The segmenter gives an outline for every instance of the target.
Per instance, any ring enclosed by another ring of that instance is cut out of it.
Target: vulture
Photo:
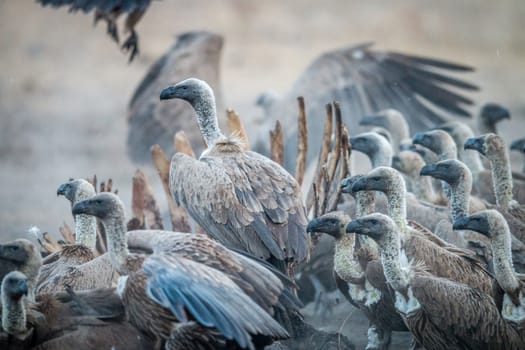
[[[160,95],[161,100],[178,98],[189,102],[195,111],[200,130],[207,146],[198,159],[177,152],[171,159],[170,172],[170,188],[177,203],[185,207],[191,217],[215,239],[229,247],[241,250],[267,261],[292,277],[295,264],[308,259],[309,253],[309,240],[305,230],[307,222],[300,186],[293,177],[277,163],[255,152],[243,151],[241,142],[232,137],[225,137],[219,128],[213,91],[207,83],[199,79],[191,78],[163,89]]]
[[[117,289],[125,307],[127,319],[140,330],[155,340],[156,348],[183,349],[186,344],[194,344],[187,349],[199,349],[212,343],[215,347],[254,349],[258,346],[269,344],[275,339],[287,338],[288,334],[268,313],[276,305],[283,286],[281,281],[264,267],[250,262],[204,235],[156,231],[162,238],[156,245],[152,255],[148,256],[130,253],[127,246],[124,207],[119,198],[111,193],[102,193],[78,203],[72,209],[74,215],[83,214],[97,216],[105,226],[111,263],[121,276]]]
[[[208,82],[215,92],[219,109],[223,108],[219,69],[224,38],[217,34],[205,31],[192,31],[180,34],[171,48],[153,64],[136,89],[128,105],[127,120],[128,124],[127,143],[127,153],[134,162],[139,163],[150,162],[150,147],[158,143],[167,154],[174,154],[173,137],[174,133],[180,130],[184,130],[190,141],[193,149],[198,155],[204,150],[205,146],[191,107],[182,101],[159,101],[158,96],[160,90],[172,83],[191,77],[197,77]],[[226,115],[222,112],[219,116],[219,122],[225,123]]]
[[[86,14],[94,10],[94,22],[96,23],[100,20],[104,20],[107,24],[107,33],[115,42],[119,43],[119,37],[117,21],[119,17],[123,14],[127,15],[124,26],[124,31],[129,34],[121,47],[124,52],[130,51],[129,62],[132,62],[135,57],[139,52],[138,37],[135,27],[149,7],[151,0],[116,0],[108,1],[86,0],[82,1],[78,0],[35,0],[43,6],[61,7],[64,6],[68,7],[69,12],[74,12],[81,11]]]
[[[519,152],[523,155],[525,155],[525,138],[520,138],[522,139],[518,139],[512,142],[510,148],[511,150],[515,150]],[[524,173],[525,173],[525,161],[524,161],[521,172]]]
[[[6,243],[0,244],[0,280],[4,278],[9,272],[17,270],[27,276],[28,280],[28,300],[35,302],[35,291],[37,279],[42,265],[42,258],[36,246],[28,240],[24,239],[18,239]]]
[[[498,104],[494,103],[486,103],[482,108],[479,115],[477,119],[477,126],[479,134],[497,133],[496,126],[498,123],[505,119],[511,119],[510,111],[506,108]]]
[[[95,256],[97,232],[97,225],[96,218],[88,215],[75,215],[75,232],[76,244],[64,245],[61,250],[51,254],[44,259],[36,289],[37,294],[64,290],[66,286],[76,290],[80,290],[96,288],[106,288],[111,286],[114,274],[114,270],[110,262],[109,254],[104,254],[100,256]],[[70,201],[72,206],[76,203],[95,195],[94,187],[84,179],[76,179],[60,185],[57,191],[57,195],[63,195]]]
[[[410,134],[410,128],[404,116],[399,111],[392,109],[386,109],[371,115],[367,115],[361,118],[358,125],[365,126],[371,126],[380,127],[386,129],[391,136],[391,142],[394,153],[399,152],[401,145],[411,144]]]
[[[467,229],[476,231],[488,237],[493,247],[494,259],[493,259],[495,278],[500,287],[504,293],[502,300],[497,300],[501,307],[500,311],[503,318],[519,326],[524,343],[525,345],[525,283],[523,275],[518,276],[515,271],[512,263],[511,240],[511,235],[509,227],[504,217],[497,210],[486,210],[474,214],[470,216],[464,216],[457,219],[454,223],[454,229]]]
[[[349,139],[352,151],[358,151],[366,154],[370,158],[372,169],[381,166],[390,166],[392,162],[393,151],[390,142],[384,137],[376,132],[365,132],[352,137]]]
[[[346,226],[346,231],[370,237],[377,243],[385,278],[395,293],[395,307],[418,342],[427,350],[459,349],[521,349],[525,344],[518,331],[502,317],[492,296],[475,287],[445,278],[435,276],[428,272],[426,265],[419,261],[410,261],[402,247],[399,229],[392,219],[380,213],[375,213],[352,221]]]
[[[446,121],[445,113],[463,117],[470,117],[468,108],[473,102],[466,94],[479,89],[474,85],[448,74],[473,71],[471,67],[433,58],[421,57],[388,51],[374,51],[370,43],[328,51],[316,58],[295,82],[285,95],[280,98],[267,99],[268,105],[264,106],[269,120],[281,117],[285,133],[286,169],[294,169],[297,127],[295,119],[289,117],[296,115],[296,96],[304,96],[306,105],[306,113],[310,130],[322,130],[323,117],[326,103],[335,100],[340,102],[344,122],[350,130],[357,130],[358,122],[362,116],[389,108],[395,109],[405,116],[413,132],[420,131]],[[309,141],[312,146],[308,148],[307,160],[317,159],[317,146],[321,144],[322,133],[311,133]]]
[[[409,258],[424,262],[430,272],[434,275],[470,285],[490,294],[492,290],[491,276],[480,261],[476,258],[473,252],[459,248],[442,240],[419,223],[406,221],[406,192],[404,182],[401,176],[394,168],[380,167],[373,170],[367,175],[362,177],[352,185],[352,191],[382,191],[387,195],[389,214],[397,225],[402,236],[403,248]]]

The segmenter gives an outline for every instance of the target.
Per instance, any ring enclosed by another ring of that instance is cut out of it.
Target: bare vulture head
[[[367,126],[376,126],[381,127],[389,131],[393,138],[392,143],[395,149],[393,150],[397,152],[398,148],[405,139],[409,138],[410,134],[409,126],[404,117],[400,112],[394,109],[386,109],[372,115],[364,116],[359,122],[360,125]]]
[[[214,99],[213,91],[209,85],[204,81],[199,79],[193,78],[189,78],[178,83],[174,85],[168,87],[162,90],[160,94],[160,99],[165,100],[178,98],[186,101],[193,105],[198,102],[202,97],[207,98]]]
[[[118,196],[109,192],[104,192],[90,198],[79,202],[74,205],[72,209],[73,215],[85,214],[94,216],[105,222],[116,219],[121,220],[124,216],[124,206]]]
[[[468,216],[464,216],[454,221],[453,226],[453,230],[472,230],[484,235],[491,239],[495,238],[499,235],[507,234],[508,230],[508,225],[501,213],[496,210],[491,209],[480,211]]]
[[[405,151],[401,151],[398,155],[394,156],[392,160],[392,167],[397,170],[405,174],[412,175],[419,174],[420,169],[426,164],[422,156],[417,152],[406,150]]]
[[[380,247],[385,237],[387,233],[391,232],[396,228],[395,224],[391,218],[386,215],[379,213],[374,213],[351,221],[346,227],[346,233],[354,233],[367,236],[371,238],[378,243]]]
[[[420,175],[423,176],[431,176],[437,179],[442,180],[446,182],[451,185],[454,185],[464,180],[466,176],[469,176],[470,172],[463,162],[453,159],[448,159],[432,164],[428,164],[421,168]]]
[[[307,228],[307,232],[311,234],[314,233],[322,233],[327,234],[333,237],[337,240],[343,237],[345,233],[345,225],[352,219],[347,215],[339,211],[325,214],[317,218],[312,219],[308,224]]]
[[[371,160],[373,167],[390,165],[393,151],[392,152],[392,147],[385,137],[382,136],[375,132],[365,132],[350,138],[350,143],[353,150],[359,151],[365,153]]]
[[[485,156],[490,160],[497,160],[505,156],[506,147],[503,139],[498,135],[493,133],[489,133],[478,137],[472,138],[467,139],[464,144],[464,149],[469,149],[478,151],[481,154]]]
[[[405,188],[404,181],[398,172],[394,169],[390,167],[379,167],[372,170],[368,175],[364,176],[357,181],[352,185],[352,192],[365,191],[378,191],[387,193],[395,189],[401,188],[403,189]]]
[[[421,132],[416,134],[413,138],[413,143],[418,144],[425,147],[429,149],[435,153],[439,156],[441,160],[446,159],[457,158],[457,149],[454,141],[450,135],[446,132],[442,130],[430,130],[432,131]]]
[[[514,140],[511,144],[510,149],[512,150],[516,150],[520,152],[525,153],[525,138],[520,138],[522,139]]]
[[[355,192],[352,190],[352,186],[362,178],[366,176],[364,175],[358,174],[360,175],[355,175],[350,177],[344,178],[341,183],[341,190],[343,193],[347,193],[353,195],[351,196],[355,196]]]
[[[496,124],[505,119],[511,119],[510,111],[506,108],[498,104],[494,103],[487,103],[481,109],[478,122],[478,126],[480,133],[496,133]]]
[[[24,239],[16,239],[16,240],[2,244],[0,244],[0,263],[3,267],[10,265],[23,272],[30,278],[36,280],[40,269],[42,265],[42,258],[36,246],[31,241]]]
[[[61,195],[70,201],[72,205],[81,200],[89,198],[96,194],[95,190],[92,184],[87,181],[83,179],[76,179],[62,184],[58,187],[57,192],[57,196]]]
[[[19,300],[23,296],[28,294],[28,290],[27,277],[22,273],[18,271],[12,271],[3,278],[1,285],[2,296],[10,299],[11,300]]]

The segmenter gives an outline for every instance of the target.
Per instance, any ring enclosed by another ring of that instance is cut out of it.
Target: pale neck
[[[505,151],[504,154],[498,157],[493,157],[490,160],[491,164],[492,180],[496,199],[496,203],[498,206],[506,209],[509,205],[513,198],[512,187],[513,187],[512,180],[512,176],[510,164],[508,155]]]
[[[96,217],[90,215],[80,214],[75,216],[75,234],[76,244],[80,244],[84,245],[89,248],[94,252],[96,248],[97,229],[96,222]]]
[[[203,137],[206,143],[208,148],[211,148],[219,138],[224,137],[219,128],[218,121],[215,100],[213,94],[209,94],[204,98],[199,99],[191,104],[195,110],[199,127]]]
[[[508,226],[504,225],[505,234],[499,234],[494,237],[491,242],[492,245],[494,258],[493,259],[494,271],[496,279],[504,291],[515,291],[519,286],[519,282],[516,277],[513,265],[512,258],[510,232]]]
[[[390,216],[398,227],[402,236],[405,234],[407,229],[406,214],[406,190],[405,186],[404,181],[400,181],[398,184],[387,193],[388,210]]]
[[[124,221],[121,217],[117,217],[111,218],[103,222],[106,230],[107,244],[107,248],[113,267],[122,275],[126,275],[130,272],[127,269],[127,260],[129,253],[127,246],[126,235],[126,229]]]
[[[454,142],[449,144],[447,143],[442,150],[438,154],[438,156],[439,160],[456,159],[457,159],[457,149]]]
[[[3,330],[10,334],[15,335],[22,333],[26,331],[26,313],[24,303],[24,296],[18,300],[14,301],[9,299],[8,296],[2,293],[2,326]]]
[[[388,283],[397,291],[404,291],[408,285],[408,280],[405,273],[402,270],[400,262],[400,252],[401,244],[399,235],[398,235],[391,232],[386,234],[385,241],[380,245],[379,249],[385,277]]]
[[[437,195],[433,189],[432,185],[431,178],[427,176],[422,176],[412,177],[413,181],[414,189],[414,193],[417,197],[429,202],[435,202]]]
[[[371,214],[375,212],[375,193],[372,191],[359,191],[354,194],[356,202],[356,218],[358,218]]]
[[[375,168],[382,166],[391,166],[392,154],[392,150],[387,148],[388,147],[379,147],[377,151],[373,153],[371,159],[372,167]]]
[[[335,244],[334,261],[334,268],[335,272],[339,275],[339,277],[346,281],[359,278],[362,276],[363,272],[358,262],[353,258],[354,252],[355,238],[355,234],[352,233],[350,234],[345,233],[341,238],[337,240]]]
[[[478,152],[470,150],[466,150],[460,147],[459,152],[459,156],[460,160],[464,162],[470,170],[474,177],[476,177],[484,168],[482,161]]]
[[[448,197],[450,208],[451,215],[453,220],[459,219],[461,217],[469,214],[470,194],[471,186],[466,185],[464,181],[457,181],[459,182],[451,186],[449,192]]]

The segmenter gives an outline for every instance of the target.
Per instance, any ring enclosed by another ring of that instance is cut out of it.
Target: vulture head
[[[517,151],[525,153],[525,138],[521,138],[512,142],[510,148],[512,150],[517,150]]]
[[[343,193],[347,193],[352,195],[353,197],[354,193],[352,189],[352,186],[361,179],[365,177],[365,175],[353,175],[355,176],[348,177],[343,179],[341,183],[341,190]]]
[[[454,141],[450,135],[446,132],[442,130],[431,130],[429,131],[416,133],[412,141],[414,143],[425,147],[429,149],[439,155],[446,153],[453,158],[457,157],[457,149]]]
[[[123,209],[124,207],[118,196],[109,192],[103,192],[88,199],[80,201],[73,206],[72,211],[73,215],[85,214],[94,216],[103,221],[124,217]]]
[[[446,182],[451,185],[455,184],[463,180],[469,170],[462,162],[455,159],[448,159],[439,162],[425,165],[420,171],[420,176],[430,176],[435,178]]]
[[[375,213],[350,221],[346,227],[346,233],[353,233],[370,237],[380,245],[383,241],[386,235],[386,233],[390,232],[395,228],[395,224],[391,218],[383,214],[379,213]]]
[[[21,270],[28,271],[27,267],[31,267],[35,272],[35,279],[42,264],[41,256],[36,246],[31,241],[24,239],[17,239],[15,240],[4,244],[0,244],[0,261],[8,261],[21,269]]]
[[[364,191],[379,191],[387,193],[397,188],[406,188],[404,181],[398,171],[390,167],[386,167],[378,167],[369,172],[369,174],[361,178],[353,184],[351,189],[353,192]]]
[[[57,196],[61,195],[68,199],[72,204],[76,203],[78,201],[92,197],[96,194],[95,190],[92,184],[87,181],[83,179],[77,179],[66,182],[60,185],[57,190]]]
[[[475,135],[473,131],[470,126],[463,122],[454,120],[455,121],[450,121],[439,126],[434,129],[437,130],[441,130],[447,132],[454,140],[457,146],[457,147],[461,147],[466,139]]]
[[[194,106],[200,99],[205,98],[214,99],[213,89],[204,81],[199,79],[193,78],[189,78],[166,88],[161,91],[160,96],[161,100],[175,99],[175,98],[184,100],[188,102]]]
[[[379,112],[375,114],[364,116],[359,122],[360,125],[367,126],[375,126],[382,127],[391,132],[394,130],[403,129],[407,130],[402,130],[407,136],[409,133],[408,126],[406,121],[403,115],[398,111],[394,109],[386,109]]]
[[[349,139],[352,149],[366,154],[371,158],[373,158],[379,153],[385,154],[385,156],[391,158],[392,152],[392,148],[390,144],[387,139],[383,136],[375,132],[366,132],[357,135]]]
[[[19,300],[23,296],[28,296],[28,288],[27,277],[22,273],[18,271],[12,271],[6,275],[3,279],[1,284],[1,288],[2,296],[10,299],[11,300]]]
[[[511,119],[510,111],[506,108],[498,104],[494,103],[487,103],[482,107],[479,118],[481,123],[486,126],[490,130],[495,130],[495,125],[499,122],[505,119]]]
[[[496,210],[491,209],[480,211],[468,216],[463,216],[453,222],[453,230],[472,230],[486,236],[490,239],[496,238],[499,235],[506,234],[508,232],[508,225],[504,217]]]
[[[392,162],[392,167],[397,170],[405,174],[409,174],[411,175],[418,174],[420,169],[426,164],[423,158],[419,153],[413,151],[405,150],[407,151],[402,151],[397,155],[393,157]]]
[[[327,234],[333,237],[337,240],[343,237],[345,233],[345,226],[351,219],[350,217],[342,212],[338,211],[325,214],[319,217],[313,219],[308,223],[307,228],[307,232],[311,234],[314,233],[322,233]]]
[[[505,142],[499,135],[492,133],[481,135],[482,136],[467,139],[464,144],[464,149],[469,149],[478,151],[481,154],[485,156],[490,160],[497,160],[505,156],[504,153],[506,151],[505,146]]]

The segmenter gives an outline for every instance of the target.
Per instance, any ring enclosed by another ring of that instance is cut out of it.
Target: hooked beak
[[[174,85],[167,87],[161,91],[160,96],[160,100],[166,100],[170,99],[177,98],[176,91],[176,86]]]
[[[420,176],[434,176],[438,171],[438,165],[434,163],[430,163],[432,164],[427,164],[421,168],[420,172]]]
[[[484,144],[482,137],[476,137],[478,138],[472,137],[474,138],[469,138],[465,141],[464,145],[464,149],[466,150],[468,149],[475,150],[482,154],[483,154],[483,142]]]

